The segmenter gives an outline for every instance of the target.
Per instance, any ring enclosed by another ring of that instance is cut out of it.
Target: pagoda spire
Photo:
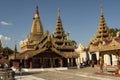
[[[43,34],[43,28],[42,23],[39,16],[38,6],[36,6],[36,8],[35,17],[34,15],[32,26],[30,36],[30,40],[39,40],[40,38]]]
[[[58,8],[58,18],[60,18],[60,8]]]
[[[39,15],[38,6],[36,6],[36,10],[35,15],[33,19],[39,19],[40,18]]]
[[[38,10],[38,6],[36,6],[36,14],[39,14]]]
[[[100,15],[104,15],[103,10],[102,4],[100,7]]]
[[[15,43],[14,53],[14,57],[16,60],[17,49],[17,45]]]
[[[65,39],[65,32],[63,27],[62,22],[60,15],[60,8],[58,8],[58,14],[57,23],[54,31],[53,36],[55,40],[61,40]],[[57,42],[56,41],[56,43],[57,43]],[[58,43],[59,43],[59,42],[58,41]]]
[[[62,23],[60,15],[60,8],[58,8],[58,15],[57,26],[62,26]]]
[[[104,7],[100,6],[100,19],[99,26],[97,31],[97,35],[96,33],[94,40],[93,38],[92,43],[99,43],[100,42],[101,43],[103,41],[112,39],[111,38],[111,36],[110,31],[107,25],[104,17],[103,8]]]

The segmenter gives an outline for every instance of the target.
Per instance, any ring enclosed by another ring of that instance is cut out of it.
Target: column
[[[24,63],[24,67],[27,68],[27,60],[25,58]]]
[[[103,57],[104,56],[100,55],[100,72],[103,72]]]
[[[118,53],[117,58],[117,66],[119,70],[120,68],[120,58]]]
[[[104,64],[107,65],[111,65],[111,62],[110,55],[106,54],[104,56]]]
[[[71,58],[71,65],[73,68],[73,58]]]
[[[99,64],[100,61],[99,60],[99,52],[96,52],[97,64],[98,66]]]
[[[117,60],[118,60],[116,56],[114,55],[110,56],[112,57],[112,64],[113,66],[117,66]]]
[[[118,51],[116,54],[117,60],[117,65],[116,74],[120,74],[119,72],[120,68],[120,59]]]
[[[68,57],[67,59],[68,67],[70,67],[70,61]]]
[[[32,61],[30,61],[30,69],[32,69]]]
[[[53,67],[53,58],[50,58],[50,63],[52,69]]]
[[[76,60],[76,64],[78,69],[80,68],[80,57],[79,57],[74,60]]]
[[[60,60],[59,64],[60,62],[60,67],[63,67],[63,60],[61,58]]]

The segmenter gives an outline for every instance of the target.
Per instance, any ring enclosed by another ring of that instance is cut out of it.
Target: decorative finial
[[[39,14],[38,10],[38,6],[36,6],[36,14]]]
[[[103,15],[103,8],[101,3],[100,8],[100,14]]]
[[[16,41],[15,42],[14,54],[14,58],[16,59],[17,49]]]
[[[60,17],[60,8],[58,8],[58,17]]]

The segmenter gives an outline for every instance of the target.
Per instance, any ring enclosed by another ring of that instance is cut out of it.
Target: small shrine
[[[113,67],[118,71],[120,68],[120,32],[117,33],[116,37],[112,37],[112,36],[108,27],[105,21],[104,15],[103,12],[103,8],[101,7],[100,21],[99,26],[97,32],[97,33],[93,39],[90,43],[88,47],[91,54],[92,56],[93,54],[97,55],[97,59],[96,60],[98,61],[96,61],[100,68],[100,72],[103,72],[103,68],[106,67],[106,70],[109,66]],[[95,53],[97,52],[98,54]]]
[[[77,66],[78,68],[88,66],[89,65],[90,57],[90,53],[89,53],[87,48],[86,48],[80,43],[76,49],[75,50],[77,54],[78,52],[79,56],[76,60]]]

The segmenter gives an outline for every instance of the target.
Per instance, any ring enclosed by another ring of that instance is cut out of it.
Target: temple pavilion
[[[58,17],[55,29],[53,34],[51,36],[49,32],[49,31],[44,32],[42,22],[41,22],[38,10],[38,7],[36,7],[36,12],[34,17],[33,20],[31,31],[29,36],[24,40],[20,42],[20,46],[22,51],[20,54],[16,54],[16,56],[13,56],[10,58],[11,62],[11,63],[15,68],[17,63],[18,67],[19,66],[30,68],[43,68],[60,67],[71,67],[76,66],[75,59],[76,58],[79,56],[74,50],[76,48],[72,45],[71,44],[71,40],[67,37],[69,36],[64,30],[62,22],[60,15],[60,9],[58,9]]]
[[[87,49],[86,47],[85,47],[80,43],[76,49],[75,48],[76,53],[80,54],[78,55],[80,56],[76,59],[77,67],[78,68],[86,66],[90,65],[89,64],[90,58],[90,54]]]
[[[119,68],[120,64],[120,32],[117,33],[116,37],[112,37],[112,34],[111,34],[109,29],[106,23],[103,12],[103,8],[101,6],[100,21],[98,28],[97,33],[93,39],[90,43],[89,46],[89,50],[93,58],[91,59],[95,62],[93,63],[97,62],[95,63],[99,64],[100,68],[100,71],[103,72],[103,67],[108,66],[117,67],[116,69],[118,70],[120,67]]]

